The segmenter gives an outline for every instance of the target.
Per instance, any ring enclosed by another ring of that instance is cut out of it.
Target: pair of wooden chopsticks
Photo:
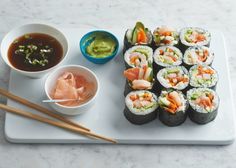
[[[2,109],[9,112],[32,119],[45,123],[52,125],[81,134],[89,137],[103,140],[114,143],[117,143],[117,141],[113,139],[106,137],[90,132],[90,129],[89,129],[82,125],[74,122],[64,117],[59,115],[48,109],[31,102],[27,100],[17,96],[1,88],[0,89],[0,94],[5,96],[6,97],[25,105],[38,111],[57,119],[61,121],[63,122],[61,122],[52,120],[48,118],[35,114],[30,113],[23,110],[18,109],[2,104],[0,104],[0,109]]]

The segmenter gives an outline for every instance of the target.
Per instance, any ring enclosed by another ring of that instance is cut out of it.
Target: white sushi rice
[[[173,46],[169,46],[169,45],[167,46],[162,46],[156,49],[153,55],[154,62],[158,65],[163,66],[161,67],[166,67],[180,65],[182,63],[182,59],[183,55],[181,51],[177,48]],[[171,49],[175,52],[178,57],[178,59],[172,64],[170,64],[162,62],[160,52],[160,50],[163,50],[165,53],[166,48],[170,48]]]
[[[145,115],[150,113],[154,111],[158,108],[157,97],[156,95],[148,91],[142,90],[138,91],[133,91],[128,94],[125,99],[125,103],[127,107],[133,114],[140,115]],[[130,98],[130,96],[134,94],[141,95],[145,93],[146,92],[151,93],[152,95],[152,100],[150,100],[154,103],[153,106],[147,109],[143,108],[139,108],[139,109],[134,107],[133,102]]]
[[[204,46],[193,46],[195,47],[191,47],[186,50],[184,54],[183,61],[185,63],[188,65],[200,64],[204,64],[209,65],[213,62],[214,56],[214,54],[208,47]],[[203,52],[205,50],[207,50],[209,54],[205,62],[201,62],[198,58],[198,56],[196,52],[196,50]],[[192,60],[192,63],[189,61]]]
[[[180,73],[182,74],[189,79],[189,74],[188,73],[187,69],[185,67],[181,66],[171,66],[173,67],[169,67],[161,69],[157,74],[157,79],[161,84],[163,86],[168,89],[169,88],[177,89],[178,90],[182,90],[186,88],[188,86],[189,82],[189,80],[188,81],[188,82],[182,83],[184,82],[179,82],[176,86],[172,86],[167,79],[164,78],[165,74],[167,74],[167,71],[170,70],[175,69],[179,69]]]
[[[133,53],[139,53],[146,56],[147,58],[147,62],[151,64],[153,63],[153,49],[151,47],[140,45],[136,45],[138,46],[134,46],[130,48],[125,52],[124,59],[127,64],[133,67],[135,67],[130,64],[130,55]]]
[[[180,112],[181,111],[185,113],[186,112],[187,102],[186,98],[185,98],[183,93],[179,91],[176,91],[178,94],[182,103],[182,105],[178,107],[178,110],[177,108],[176,112]],[[164,97],[165,98],[168,93],[173,92],[171,91],[167,91],[165,90],[161,92],[161,94],[158,99],[159,105],[160,103],[160,99]]]
[[[211,39],[211,35],[209,31],[208,33],[208,31],[201,28],[195,27],[185,27],[187,28],[183,28],[180,32],[180,39],[181,43],[187,46],[192,47],[190,46],[195,46],[200,45],[200,46],[209,44],[209,43]],[[205,34],[206,40],[205,40],[201,42],[194,43],[190,43],[185,40],[185,35],[188,30],[193,30],[199,32],[201,32]]]
[[[211,67],[206,65],[200,65],[201,66],[204,68],[202,69],[209,69],[213,71],[215,73],[211,74],[205,74],[202,76],[198,75],[198,70],[197,70],[199,65],[198,65],[194,65],[196,66],[191,67],[189,71],[190,77],[190,85],[194,87],[211,87],[215,86],[218,80],[218,73]],[[203,79],[204,83],[199,83],[200,79],[201,81],[203,77]]]
[[[218,108],[219,104],[219,97],[218,95],[214,90],[206,88],[192,88],[194,89],[190,89],[187,93],[187,99],[190,105],[196,112],[203,113],[207,113],[212,112]],[[204,108],[196,104],[194,100],[191,100],[191,98],[192,94],[201,92],[205,92],[206,91],[212,93],[214,96],[214,98],[212,102],[213,104],[213,109],[212,107],[211,111],[208,111]]]

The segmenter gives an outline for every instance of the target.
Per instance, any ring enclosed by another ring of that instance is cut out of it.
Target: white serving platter
[[[86,60],[82,55],[79,48],[79,42],[82,36],[90,30],[80,29],[62,29],[69,41],[70,49],[68,58],[63,64],[78,64],[88,67],[96,73],[100,81],[101,86],[100,91],[95,104],[90,111],[78,116],[71,118],[85,125],[95,132],[110,137],[115,138],[119,144],[188,144],[223,145],[230,144],[234,141],[235,135],[235,113],[233,105],[227,60],[226,46],[223,35],[218,31],[212,31],[211,49],[215,52],[215,58],[213,66],[218,72],[220,79],[217,87],[217,91],[221,100],[217,118],[211,123],[204,125],[198,125],[187,119],[185,123],[177,127],[168,127],[164,125],[157,119],[145,125],[139,126],[129,123],[123,115],[124,103],[123,89],[124,91],[125,80],[122,75],[124,68],[121,51],[123,37],[125,30],[110,30],[119,38],[120,44],[120,51],[118,56],[106,64],[102,65],[96,65]],[[95,140],[42,123],[21,117],[7,112],[5,122],[5,135],[8,141],[16,143],[106,143],[106,142]],[[49,108],[47,104],[41,103],[41,100],[46,98],[44,91],[44,82],[46,78],[38,79],[31,79],[18,74],[12,70],[10,77],[9,91],[17,95],[37,103],[45,106]],[[42,114],[15,102],[8,100],[7,105],[26,110],[35,113]]]

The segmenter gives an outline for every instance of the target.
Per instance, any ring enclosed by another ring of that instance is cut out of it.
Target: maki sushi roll
[[[161,69],[157,74],[157,85],[158,91],[159,91],[165,88],[166,89],[171,89],[182,90],[184,93],[189,83],[189,76],[188,72],[186,68],[182,66],[171,66],[173,67],[169,67]]]
[[[210,46],[211,34],[206,30],[201,28],[195,27],[186,27],[188,28],[183,28],[180,33],[180,40],[181,44],[180,48],[182,51],[183,53],[188,47],[197,46],[205,46],[209,47]]]
[[[153,52],[152,48],[147,46],[138,45],[136,46],[132,46],[134,47],[130,48],[125,52],[124,57],[125,64],[126,68],[139,67],[147,66],[151,66],[153,62]]]
[[[124,75],[126,78],[127,79],[124,93],[125,97],[130,91],[137,90],[151,90],[153,87],[154,82],[153,75],[153,71],[151,67],[146,66],[139,68],[140,67],[130,68],[124,71]]]
[[[196,65],[192,67],[191,67],[189,71],[190,79],[190,87],[205,87],[210,88],[214,90],[215,90],[218,80],[218,75],[216,71],[212,67],[205,65]]]
[[[193,46],[195,47],[190,47],[186,50],[184,54],[183,61],[186,67],[190,68],[193,65],[199,64],[203,64],[211,66],[212,63],[214,59],[214,53],[210,51],[210,49],[208,47],[204,46]]]
[[[179,33],[173,28],[165,26],[161,26],[161,27],[156,28],[153,33],[153,37],[154,45],[157,46],[170,45],[174,46],[178,44],[179,42]]]
[[[182,63],[182,58],[183,56],[180,50],[177,48],[173,46],[163,46],[158,48],[157,48],[154,53],[153,57],[154,61],[154,66],[153,64],[154,69],[154,73],[158,71],[163,68],[173,66],[181,65]]]
[[[152,41],[152,34],[150,30],[143,25],[143,23],[139,22],[138,21],[133,29],[128,29],[125,34],[124,41],[124,52],[129,48],[135,45],[151,45]]]
[[[208,123],[213,120],[214,120],[217,115],[217,113],[219,105],[219,98],[217,94],[214,90],[206,88],[192,88],[194,89],[190,89],[187,93],[187,99],[189,103],[190,106],[188,112],[189,118],[194,122],[198,124],[204,124]]]
[[[177,126],[181,124],[185,121],[187,117],[187,113],[186,111],[188,107],[188,103],[184,95],[181,91],[177,91],[170,89],[168,90],[163,90],[161,93],[160,97],[158,98],[158,102],[160,107],[159,118],[161,122],[168,126]]]
[[[128,121],[132,122],[131,123],[139,125],[147,123],[153,120],[157,117],[157,111],[156,111],[158,107],[157,98],[157,96],[151,92],[143,90],[139,90],[141,91],[133,91],[128,94],[125,99],[125,105],[124,114]]]

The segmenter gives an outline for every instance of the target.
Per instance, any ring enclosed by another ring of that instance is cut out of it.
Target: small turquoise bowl
[[[109,61],[116,56],[117,53],[119,48],[119,43],[117,39],[114,35],[109,32],[102,30],[95,30],[97,31],[92,31],[84,35],[80,41],[80,49],[82,53],[83,56],[90,61],[96,64],[103,64]],[[86,49],[94,39],[95,38],[91,38],[91,36],[97,36],[94,34],[103,34],[108,36],[112,38],[116,44],[115,50],[114,50],[112,54],[102,58],[97,58],[92,56],[87,53]]]

